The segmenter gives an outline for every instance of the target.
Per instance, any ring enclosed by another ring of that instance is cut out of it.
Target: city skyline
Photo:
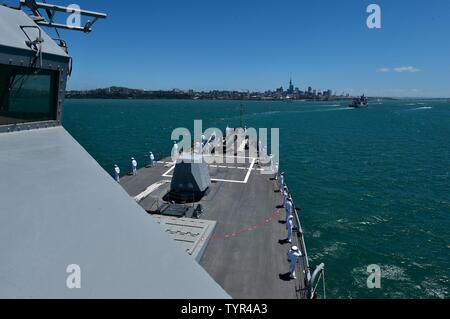
[[[217,98],[222,99],[225,97],[231,99],[260,99],[269,98],[273,100],[281,99],[284,100],[326,100],[351,99],[362,96],[366,96],[370,98],[396,98],[396,97],[380,95],[368,95],[364,93],[351,94],[345,91],[340,92],[332,89],[320,89],[309,86],[302,88],[295,85],[295,81],[291,77],[287,86],[283,85],[278,87],[266,90],[253,90],[221,89],[220,88],[205,90],[186,89],[174,88],[169,89],[147,88],[136,88],[124,86],[113,86],[88,89],[67,89],[68,98],[78,98],[83,95],[87,95],[99,97],[105,94],[111,96],[115,93],[122,95],[136,95],[145,96],[146,93],[161,94],[162,98],[168,97],[173,98],[190,98],[199,97],[207,99],[210,98]],[[446,97],[399,97],[397,98],[432,99],[449,99]],[[383,73],[388,71],[379,71]]]
[[[199,0],[191,3],[175,0],[164,2],[119,2],[78,0],[77,4],[84,8],[108,13],[108,18],[104,23],[96,25],[90,36],[62,31],[62,35],[70,45],[69,50],[74,59],[74,71],[68,83],[68,90],[82,90],[114,86],[167,90],[175,89],[204,91],[217,90],[233,90],[266,91],[280,86],[291,73],[300,88],[309,86],[324,90],[330,88],[338,92],[347,92],[352,95],[366,94],[372,96],[401,97],[450,97],[450,58],[450,43],[446,40],[450,26],[450,1],[436,0],[433,4],[420,0],[377,1],[349,0],[344,3],[329,0],[307,1],[240,1],[214,2]],[[369,15],[366,11],[368,5],[375,2],[381,6],[382,29],[369,29],[365,23]],[[57,4],[70,4],[62,0],[53,0]],[[7,0],[10,5],[17,5],[17,0]]]
[[[324,101],[350,99],[357,97],[345,92],[339,93],[330,89],[323,90],[314,88],[309,86],[303,90],[294,85],[294,81],[291,77],[285,90],[283,85],[273,89],[262,91],[236,90],[222,90],[218,89],[212,90],[202,90],[198,91],[191,89],[179,89],[175,88],[170,90],[144,89],[139,89],[127,87],[114,86],[87,90],[69,90],[65,93],[67,98],[111,98],[156,99],[207,99],[230,100],[302,100]],[[379,98],[382,96],[374,96],[374,98]]]
[[[205,92],[219,91],[248,92],[246,93],[257,92],[261,93],[268,92],[275,92],[279,91],[288,95],[301,92],[328,93],[334,93],[338,96],[338,92],[330,89],[312,88],[314,87],[307,85],[303,87],[300,85],[295,85],[295,80],[291,77],[287,83],[289,85],[282,84],[279,86],[270,89],[264,90],[233,89],[225,89],[217,88],[205,90],[204,89],[198,90],[191,88],[178,88],[176,87],[168,89],[150,88],[139,88],[125,87],[131,89],[141,90],[146,91],[171,91],[190,92],[188,91]],[[100,87],[87,89],[75,90],[68,90],[71,91],[83,91],[101,89],[105,89],[109,88],[118,87],[125,88],[117,85],[113,85],[108,87]],[[342,94],[347,94],[347,92],[342,92]]]

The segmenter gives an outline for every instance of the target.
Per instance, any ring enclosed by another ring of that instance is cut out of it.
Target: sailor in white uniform
[[[285,178],[284,174],[286,173],[282,172],[279,177],[279,188],[280,192],[282,192],[284,188],[285,184]]]
[[[279,178],[279,165],[277,161],[275,164],[273,174],[274,172],[274,178],[277,182]]]
[[[202,141],[202,145],[205,146],[206,142],[207,142],[206,137],[203,133],[201,137]]]
[[[288,197],[285,203],[285,206],[284,206],[286,214],[286,223],[288,223],[288,220],[290,216],[293,216],[293,205],[292,198],[290,197]]]
[[[282,203],[283,208],[286,208],[287,207],[286,203],[288,200],[290,196],[289,195],[289,190],[287,186],[285,186],[283,192],[283,205]]]
[[[274,157],[272,153],[269,158],[269,163],[270,171],[274,172]]]
[[[260,159],[262,157],[263,147],[262,142],[260,139],[258,142],[258,155]]]
[[[174,144],[174,145],[172,149],[172,159],[175,163],[178,160],[179,156],[179,150],[178,145],[175,141]]]
[[[287,241],[288,243],[292,243],[293,225],[293,217],[294,216],[290,215],[286,224],[286,228],[288,233]]]
[[[288,255],[288,259],[290,263],[289,274],[290,272],[290,278],[295,279],[296,279],[296,269],[299,259],[302,255],[300,251],[297,246],[293,246],[290,251],[289,249]]]
[[[201,154],[202,152],[202,148],[201,143],[197,141],[194,146],[194,153],[197,154]]]
[[[137,174],[137,162],[134,157],[132,158],[131,159],[132,173],[135,177]]]
[[[149,159],[150,163],[150,167],[154,167],[155,165],[155,158],[153,153],[151,151],[150,154]]]
[[[118,182],[120,182],[120,167],[119,169],[118,165],[114,165],[115,180]]]

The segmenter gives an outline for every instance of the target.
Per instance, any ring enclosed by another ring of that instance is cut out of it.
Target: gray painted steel
[[[33,52],[25,42],[29,40],[28,37],[33,41],[37,38],[39,34],[36,28],[27,28],[30,27],[37,27],[37,24],[21,10],[17,10],[0,5],[0,35],[1,33],[0,42],[0,46],[4,46],[12,49],[25,50],[23,51]],[[62,57],[67,59],[68,57],[67,53],[52,40],[46,33],[42,31],[41,36],[43,40],[42,47],[42,52],[45,54],[49,54]],[[26,29],[22,30],[23,27],[27,27]]]
[[[306,293],[303,269],[298,269],[297,274],[298,280],[289,280],[287,274],[289,267],[287,260],[287,252],[291,246],[283,241],[287,236],[286,226],[279,222],[285,219],[284,209],[277,208],[282,202],[281,194],[276,192],[276,183],[267,176],[255,171],[251,174],[247,184],[237,184],[222,182],[215,184],[208,197],[202,204],[204,212],[202,218],[217,221],[214,238],[211,239],[200,263],[227,292],[234,298],[265,299],[306,299]],[[225,176],[231,179],[240,179],[242,175],[239,170],[223,168],[211,168],[211,176]],[[294,237],[293,244],[299,246],[298,238]]]
[[[208,167],[205,161],[203,161],[201,157],[198,158],[198,162],[195,158],[185,157],[187,158],[181,158],[175,166],[171,183],[171,191],[178,193],[202,193],[207,190],[211,183]]]
[[[167,235],[162,232],[160,227],[96,162],[62,127],[0,134],[0,256],[0,298],[225,298],[229,297],[212,278]],[[68,289],[66,285],[66,267],[71,264],[78,264],[81,268],[81,289]]]
[[[23,67],[30,67],[31,60],[36,56],[38,52],[30,48],[25,42],[30,40],[33,41],[40,35],[43,42],[40,44],[42,56],[42,64],[35,65],[32,67],[48,70],[59,71],[59,78],[57,98],[57,112],[55,121],[49,121],[37,123],[30,123],[0,126],[0,133],[27,130],[52,126],[60,125],[62,117],[64,97],[69,69],[70,58],[66,52],[59,46],[29,17],[21,10],[19,10],[0,5],[0,64]]]
[[[215,221],[187,218],[178,218],[160,215],[154,215],[152,216],[155,220],[162,228],[165,233],[169,234],[172,239],[180,245],[186,253],[194,258],[198,262],[199,262],[208,243],[208,239],[212,236],[216,223]]]
[[[285,219],[284,209],[278,207],[282,201],[281,194],[277,192],[276,182],[268,175],[263,175],[254,168],[247,183],[213,182],[208,193],[199,203],[203,208],[202,220],[211,220],[217,222],[214,232],[208,243],[201,259],[200,263],[217,282],[234,298],[253,299],[271,298],[288,299],[307,299],[304,268],[305,262],[303,256],[297,274],[298,280],[289,280],[287,274],[289,267],[287,256],[290,245],[282,241],[287,237],[286,226],[279,222]],[[159,162],[154,168],[141,168],[136,176],[125,176],[120,183],[133,198],[155,183],[168,179],[167,173],[171,167]],[[250,161],[243,163],[209,165],[209,173],[212,179],[243,181],[249,169]],[[162,202],[162,198],[167,191],[167,184],[154,191],[140,204],[148,208]],[[293,244],[302,247],[298,237],[294,235]],[[162,161],[165,163],[172,161],[168,158]]]

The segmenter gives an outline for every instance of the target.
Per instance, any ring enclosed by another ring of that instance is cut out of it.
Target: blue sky
[[[450,0],[344,0],[294,0],[225,0],[166,0],[162,1],[48,0],[58,4],[78,3],[83,9],[107,12],[108,20],[99,21],[90,35],[63,30],[63,37],[69,42],[71,54],[74,58],[74,71],[69,83],[69,89],[87,89],[115,85],[147,89],[217,89],[260,90],[273,89],[282,85],[286,87],[291,73],[295,85],[302,89],[311,86],[320,89],[331,89],[335,91],[390,96],[450,97]],[[366,25],[366,7],[372,3],[380,4],[382,11],[382,30],[369,30]]]

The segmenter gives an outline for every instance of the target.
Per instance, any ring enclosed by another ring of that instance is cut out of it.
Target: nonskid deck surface
[[[215,163],[209,166],[212,182],[208,195],[196,204],[201,204],[203,208],[201,219],[216,222],[214,232],[207,238],[201,239],[207,241],[207,245],[200,260],[202,266],[233,298],[244,299],[278,298],[283,299],[305,298],[306,294],[303,274],[301,270],[297,271],[298,280],[289,280],[287,255],[290,245],[284,242],[288,234],[284,225],[285,211],[280,207],[282,199],[272,175],[262,174],[262,169],[254,158],[240,159],[241,163]],[[124,176],[120,183],[131,196],[140,199],[145,196],[140,202],[141,206],[148,211],[162,203],[162,197],[169,191],[173,163],[169,158],[158,162],[154,168],[141,168],[136,176]],[[296,237],[294,235],[294,244],[299,245]]]

